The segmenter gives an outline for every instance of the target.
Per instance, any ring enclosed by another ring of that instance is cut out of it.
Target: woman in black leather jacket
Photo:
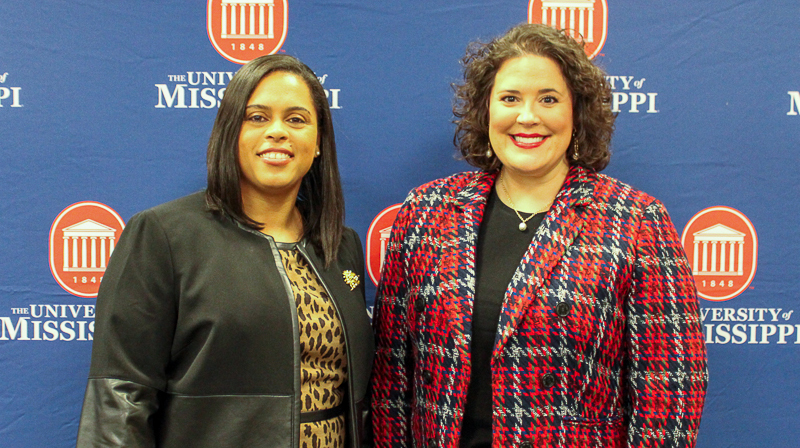
[[[309,68],[290,56],[274,55],[257,58],[241,68],[228,85],[213,128],[208,149],[208,189],[147,210],[131,218],[113,254],[98,294],[92,360],[77,442],[78,447],[357,447],[363,443],[367,385],[373,354],[373,340],[364,300],[364,261],[360,239],[352,229],[344,227],[343,204],[330,111],[322,86]]]

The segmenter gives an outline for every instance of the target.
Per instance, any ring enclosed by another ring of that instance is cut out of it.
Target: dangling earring
[[[579,157],[579,145],[577,140],[575,137],[575,132],[573,132],[573,140],[574,152],[572,158],[574,161],[578,161]]]
[[[488,144],[487,142],[487,150],[485,154],[487,158],[492,158],[493,154],[492,149],[490,141]]]
[[[321,154],[319,150],[320,149],[317,149],[315,155],[315,157],[319,157]]]

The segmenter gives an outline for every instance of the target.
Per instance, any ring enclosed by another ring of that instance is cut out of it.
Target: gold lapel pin
[[[343,278],[345,283],[353,290],[360,284],[360,280],[358,275],[353,272],[349,270],[345,270],[343,273]]]

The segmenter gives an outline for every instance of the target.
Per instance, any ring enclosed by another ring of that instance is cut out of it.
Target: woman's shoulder
[[[202,223],[217,220],[211,219],[211,214],[206,204],[204,191],[199,191],[153,207],[140,212],[134,215],[129,222],[129,225],[141,222],[155,222],[165,231],[169,231],[196,227],[197,223]]]
[[[614,202],[621,201],[642,206],[646,206],[658,202],[657,199],[645,192],[625,182],[604,174],[596,173],[594,193],[595,198],[604,200],[604,202]]]
[[[663,222],[669,220],[669,214],[664,203],[655,197],[624,182],[603,174],[595,174],[596,178],[592,198],[594,205],[589,208],[605,215],[612,215],[617,219],[627,219],[638,223],[641,219],[652,221]]]
[[[343,229],[341,242],[339,247],[350,248],[356,248],[360,249],[361,245],[361,240],[359,235],[354,229],[345,226]]]
[[[480,171],[467,171],[458,173],[431,181],[414,188],[409,194],[407,200],[413,198],[426,198],[441,199],[458,194],[468,187],[481,185],[487,182],[491,185],[491,174]]]
[[[164,216],[178,213],[177,214],[197,212],[206,212],[207,208],[205,198],[205,191],[201,190],[196,192],[153,207],[144,211],[143,213],[150,212],[158,216]]]

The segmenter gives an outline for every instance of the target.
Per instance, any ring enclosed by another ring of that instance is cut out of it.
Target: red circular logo
[[[96,296],[109,259],[125,225],[120,216],[111,208],[101,203],[88,201],[70,205],[57,216],[51,227],[49,239],[49,262],[51,271],[58,284],[68,292],[79,297],[92,298]]]
[[[589,58],[593,58],[601,52],[607,38],[608,20],[608,8],[606,0],[530,0],[528,10],[528,23],[539,23],[552,26],[561,30],[569,30],[569,34],[574,38],[582,38],[585,45],[584,49]]]
[[[209,39],[216,50],[224,57],[234,63],[243,64],[262,55],[273,54],[277,52],[283,44],[286,39],[288,11],[287,0],[208,0],[207,7],[207,28]]]
[[[758,242],[754,227],[747,217],[739,211],[726,206],[717,206],[703,209],[693,217],[686,226],[681,237],[681,241],[690,263],[700,297],[712,301],[726,301],[739,295],[750,285],[755,275],[757,264]]]
[[[367,233],[366,242],[366,260],[368,275],[376,286],[378,284],[388,241],[390,237],[393,222],[402,204],[395,204],[381,211],[374,219],[371,224]]]

